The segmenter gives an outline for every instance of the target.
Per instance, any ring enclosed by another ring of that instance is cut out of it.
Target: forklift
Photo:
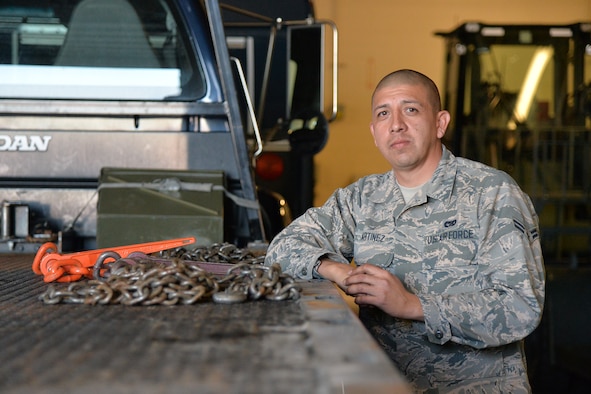
[[[455,154],[476,160],[500,169],[511,175],[530,196],[540,218],[541,239],[547,273],[546,300],[543,320],[536,332],[526,340],[530,378],[534,392],[585,392],[591,382],[590,362],[591,342],[587,333],[591,306],[591,143],[591,23],[583,22],[564,25],[515,25],[468,22],[448,32],[435,32],[445,43],[445,75],[442,95],[444,107],[450,111],[452,120],[444,142]]]

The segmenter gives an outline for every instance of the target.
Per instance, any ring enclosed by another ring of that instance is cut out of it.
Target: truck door
[[[103,167],[184,170],[219,170],[225,173],[228,191],[256,204],[256,193],[242,124],[237,113],[236,95],[217,1],[129,0],[72,0],[56,2],[15,0],[0,3],[0,174],[1,200],[28,205],[33,213],[28,234],[14,234],[9,224],[3,237],[24,244],[33,239],[67,232],[74,235],[80,248],[92,248],[96,240],[96,212],[98,177]],[[258,209],[229,204],[226,240],[238,243],[251,239],[262,239]]]

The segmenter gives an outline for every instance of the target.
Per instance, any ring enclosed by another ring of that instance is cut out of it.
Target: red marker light
[[[283,174],[284,170],[284,163],[283,158],[279,155],[275,153],[262,153],[257,159],[255,173],[262,179],[268,181],[272,181],[277,179]]]

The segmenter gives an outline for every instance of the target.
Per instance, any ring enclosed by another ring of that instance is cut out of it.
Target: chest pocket
[[[367,226],[363,225],[357,227],[355,235],[354,252],[355,263],[359,265],[369,263],[384,268],[389,267],[392,263],[393,259],[394,231],[393,227],[387,226]]]
[[[455,207],[446,209],[441,205],[433,205],[422,211],[413,210],[411,220],[406,220],[404,232],[410,232],[411,225],[415,226],[415,232],[417,259],[414,264],[407,264],[396,269],[404,279],[405,284],[416,293],[429,293],[435,291],[448,294],[463,291],[470,291],[477,286],[479,268],[476,262],[480,233],[477,220],[473,220],[465,210],[460,210]]]
[[[422,232],[422,254],[425,269],[469,265],[474,264],[478,248],[478,239],[479,235],[477,227],[472,227],[472,222],[465,227],[462,223],[458,224],[456,220],[453,219],[448,221],[444,221],[442,227],[440,221],[438,226],[425,226]]]

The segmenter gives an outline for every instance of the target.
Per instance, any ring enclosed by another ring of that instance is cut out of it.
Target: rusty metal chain
[[[240,248],[233,244],[229,243],[215,243],[208,246],[202,246],[188,250],[184,248],[178,248],[161,252],[160,255],[165,258],[179,258],[184,260],[210,262],[213,263],[239,263],[243,262],[253,264],[263,264],[265,255],[256,253],[252,250],[244,248]]]
[[[70,303],[87,304],[160,305],[193,304],[202,299],[210,298],[219,303],[233,303],[264,298],[271,300],[299,299],[300,288],[292,277],[281,272],[281,268],[277,263],[269,267],[259,263],[243,262],[237,263],[229,269],[226,275],[220,278],[189,261],[176,257],[168,259],[151,257],[142,254],[130,255],[126,258],[121,258],[102,266],[107,268],[93,280],[72,283],[67,286],[50,285],[40,298],[45,304]],[[99,263],[94,274],[99,272]]]

